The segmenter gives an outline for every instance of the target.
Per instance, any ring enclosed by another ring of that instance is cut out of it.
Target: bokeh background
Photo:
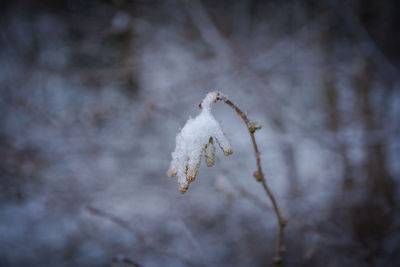
[[[260,184],[252,177],[256,164],[247,130],[240,118],[227,106],[221,103],[215,104],[213,110],[232,143],[234,154],[226,158],[218,148],[215,167],[207,168],[203,162],[196,180],[185,195],[179,194],[176,181],[166,176],[177,133],[189,117],[198,115],[198,105],[207,92],[219,89],[264,127],[256,135],[267,180],[287,221],[284,266],[400,266],[399,180],[400,174],[400,2],[384,0],[231,1],[191,0],[97,0],[20,0],[0,2],[0,266],[270,266],[276,250],[277,224],[270,202]]]

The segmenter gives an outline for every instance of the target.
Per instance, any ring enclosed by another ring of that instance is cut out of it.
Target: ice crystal
[[[214,159],[215,149],[213,139],[215,139],[226,156],[232,154],[231,146],[219,123],[211,113],[211,104],[216,101],[220,93],[216,92],[209,92],[200,104],[201,112],[197,117],[189,119],[181,131],[176,137],[176,145],[175,150],[172,154],[172,159],[170,167],[167,174],[171,177],[177,176],[179,189],[182,194],[188,190],[190,182],[194,181],[196,177],[199,168],[202,155],[204,155],[206,159],[206,163],[208,167],[212,166],[214,163]]]

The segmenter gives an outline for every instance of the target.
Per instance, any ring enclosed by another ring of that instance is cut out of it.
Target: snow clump
[[[209,92],[200,104],[201,112],[197,117],[189,119],[181,131],[176,137],[176,146],[175,150],[172,154],[172,159],[170,167],[167,173],[170,178],[177,176],[178,180],[179,191],[183,194],[188,190],[190,183],[194,181],[200,165],[201,155],[205,155],[207,167],[211,167],[214,163],[215,146],[214,148],[213,137],[216,141],[226,156],[232,154],[232,148],[218,121],[214,117],[211,113],[211,104],[216,102],[221,93],[217,92]]]

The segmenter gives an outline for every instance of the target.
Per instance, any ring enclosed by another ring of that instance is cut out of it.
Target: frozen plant
[[[176,137],[176,146],[175,150],[172,154],[172,161],[167,174],[171,177],[177,176],[179,189],[180,193],[185,193],[188,189],[191,182],[195,180],[200,164],[202,155],[205,156],[207,166],[209,167],[213,166],[215,150],[213,139],[215,139],[226,156],[232,154],[232,149],[230,144],[220,125],[211,113],[211,104],[216,102],[220,93],[216,92],[209,92],[200,105],[201,111],[197,117],[189,119],[181,131]]]
[[[235,110],[244,122],[249,132],[256,160],[257,170],[253,173],[253,177],[261,184],[264,190],[271,201],[277,219],[278,227],[278,240],[276,256],[274,259],[274,264],[281,265],[284,248],[283,244],[284,236],[284,231],[287,221],[281,214],[273,194],[267,184],[261,165],[260,153],[255,138],[255,132],[262,127],[250,121],[245,113],[234,103],[225,96],[216,91],[208,93],[202,102],[199,106],[202,110],[196,118],[188,120],[182,130],[176,137],[176,146],[175,150],[172,154],[172,161],[167,174],[171,177],[178,176],[179,192],[184,193],[188,190],[190,182],[194,181],[199,167],[202,155],[205,155],[207,166],[212,166],[214,163],[214,156],[215,150],[213,140],[214,138],[227,156],[233,153],[229,142],[218,123],[211,113],[211,104],[218,101],[222,101]]]

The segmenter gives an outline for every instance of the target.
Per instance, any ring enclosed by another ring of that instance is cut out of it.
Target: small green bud
[[[280,224],[283,228],[284,227],[287,225],[288,220],[286,218],[282,218],[280,222]]]
[[[258,181],[260,182],[263,180],[263,176],[260,172],[259,174],[259,171],[256,171],[253,173],[253,177]]]
[[[249,132],[252,133],[253,133],[257,130],[261,129],[262,127],[262,126],[254,124],[255,123],[251,123],[248,127]]]

